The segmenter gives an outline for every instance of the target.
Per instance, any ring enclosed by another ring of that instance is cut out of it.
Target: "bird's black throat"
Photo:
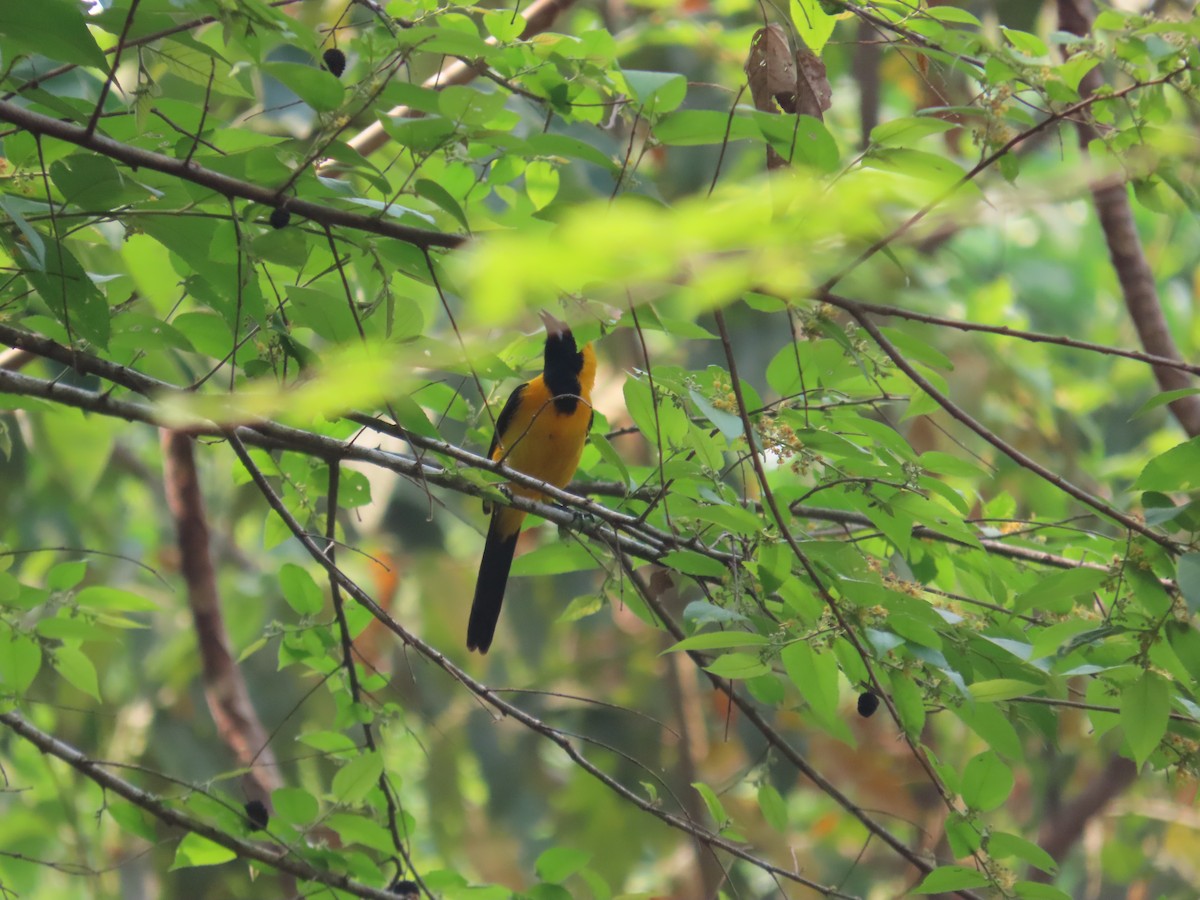
[[[573,335],[569,329],[564,329],[560,332],[548,334],[545,345],[543,380],[553,396],[555,409],[560,413],[568,415],[574,413],[577,408],[581,392],[581,386],[579,378],[583,365],[583,354],[579,352]]]

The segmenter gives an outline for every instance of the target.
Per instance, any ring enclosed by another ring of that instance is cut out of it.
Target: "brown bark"
[[[1098,217],[1104,233],[1113,265],[1121,286],[1125,304],[1143,347],[1149,353],[1175,359],[1182,358],[1169,329],[1158,294],[1154,277],[1135,227],[1126,184],[1095,187],[1092,191]],[[1057,0],[1060,29],[1081,36],[1088,35],[1094,16],[1094,9],[1091,0]],[[1189,437],[1200,435],[1200,394],[1178,398],[1169,405],[1171,410]],[[1161,391],[1168,391],[1192,387],[1194,383],[1189,376],[1176,369],[1156,365],[1153,370]],[[1076,123],[1080,143],[1085,152],[1092,141],[1101,135],[1090,116],[1082,114]],[[1079,89],[1081,97],[1090,97],[1103,83],[1102,71],[1096,66],[1082,79]]]
[[[202,672],[206,699],[221,739],[232,751],[239,765],[249,770],[242,783],[248,800],[260,800],[271,810],[270,792],[281,785],[275,758],[268,742],[268,734],[255,711],[245,682],[230,650],[228,636],[224,623],[211,555],[209,531],[194,458],[192,438],[179,431],[162,430],[161,438],[166,499],[176,529],[182,570],[202,661]]]
[[[1095,187],[1092,192],[1097,212],[1128,309],[1145,351],[1177,360],[1181,357],[1167,326],[1158,296],[1154,278],[1136,231],[1126,185]],[[1131,760],[1112,754],[1104,767],[1078,794],[1050,815],[1041,829],[1038,844],[1057,860],[1062,860],[1081,837],[1088,822],[1136,781],[1137,768]],[[1084,36],[1090,31],[1094,11],[1090,0],[1056,0],[1061,30]],[[1200,434],[1200,397],[1192,396],[1172,402],[1171,410],[1190,437]],[[1191,377],[1178,370],[1155,365],[1154,372],[1162,391],[1191,386]],[[1085,115],[1076,122],[1081,147],[1085,150],[1100,135],[1091,118]],[[1080,85],[1080,96],[1089,97],[1102,85],[1102,77],[1097,66],[1086,75]],[[1047,882],[1051,876],[1038,870],[1031,870],[1030,878]]]
[[[1061,861],[1081,837],[1088,822],[1102,811],[1112,800],[1130,787],[1136,779],[1138,769],[1132,761],[1114,754],[1108,760],[1104,768],[1094,776],[1086,786],[1069,801],[1053,812],[1044,822],[1039,835],[1039,845],[1057,861]],[[1052,876],[1037,869],[1031,869],[1028,876],[1033,880],[1049,882]]]
[[[870,134],[879,122],[882,83],[879,69],[883,55],[879,42],[883,36],[867,19],[860,19],[857,31],[857,44],[855,48],[852,65],[853,76],[859,88],[860,150],[866,150],[870,143]]]
[[[35,358],[33,354],[23,350],[17,349],[11,349],[0,354],[0,369],[11,371],[18,371]]]

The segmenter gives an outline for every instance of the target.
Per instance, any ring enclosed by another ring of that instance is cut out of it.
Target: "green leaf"
[[[365,816],[346,813],[336,813],[329,816],[325,824],[338,834],[344,844],[359,844],[389,855],[395,850],[390,833],[383,825]]]
[[[320,807],[316,798],[309,792],[299,788],[285,787],[274,790],[271,795],[275,818],[285,823],[301,827],[314,822],[320,813]]]
[[[625,378],[623,389],[626,407],[634,423],[652,446],[657,446],[657,430],[653,396],[648,381],[636,378]]]
[[[97,672],[93,663],[81,650],[71,645],[62,645],[54,651],[51,658],[52,666],[69,684],[99,701],[100,699]]]
[[[148,812],[133,804],[119,799],[114,796],[107,799],[104,805],[104,811],[113,818],[122,831],[137,836],[150,843],[156,843],[159,837],[156,827],[156,821]]]
[[[481,126],[487,123],[504,108],[505,94],[501,92],[484,93],[477,89],[462,85],[449,85],[439,92],[438,109],[446,119],[463,124]]]
[[[986,812],[997,808],[1007,800],[1014,786],[1014,777],[1011,770],[994,751],[988,750],[974,757],[968,762],[963,775],[961,787],[961,795],[968,808]]]
[[[90,609],[132,612],[156,611],[160,606],[153,601],[136,593],[116,588],[99,585],[91,585],[80,590],[75,596],[75,601],[78,606]]]
[[[982,845],[983,836],[977,823],[966,817],[957,813],[953,813],[947,819],[945,825],[946,838],[954,858],[964,858],[969,857],[978,851]]]
[[[286,289],[291,320],[293,325],[309,328],[324,339],[337,343],[359,340],[359,327],[345,295],[338,295],[323,290],[295,285],[287,285]]]
[[[550,204],[558,193],[559,185],[559,172],[557,166],[547,161],[541,160],[534,160],[527,165],[524,174],[526,192],[536,211],[540,210]]]
[[[951,121],[930,116],[899,117],[873,128],[870,135],[871,143],[882,145],[897,145],[906,146],[926,136],[943,133],[958,126]]]
[[[940,866],[928,874],[912,892],[919,894],[930,894],[972,889],[986,886],[989,882],[985,875],[974,869],[956,865]]]
[[[478,33],[477,28],[472,20],[462,15],[440,15],[437,26],[430,25],[418,26],[401,30],[396,35],[397,41],[404,46],[418,48],[424,52],[471,58],[487,59],[496,52]]]
[[[97,628],[96,622],[90,619],[80,618],[71,616],[68,611],[64,609],[55,617],[41,619],[35,626],[35,631],[39,636],[56,640],[71,641],[79,641],[104,639],[109,634],[105,631]]]
[[[791,0],[790,9],[792,21],[796,28],[797,33],[805,45],[815,54],[819,56],[832,33],[836,22],[835,17],[827,13],[819,0]]]
[[[6,2],[3,14],[0,18],[0,35],[26,53],[99,69],[106,75],[109,67],[106,58],[87,27],[83,6],[70,0],[40,0],[36,3],[22,2]],[[13,59],[6,53],[6,65],[11,65]]]
[[[801,641],[788,644],[779,655],[789,679],[808,704],[813,718],[822,728],[840,741],[851,745],[855,743],[853,735],[839,710],[840,686],[838,662],[835,653],[828,650],[818,652],[806,642]]]
[[[661,564],[687,574],[700,577],[721,578],[725,577],[729,572],[723,563],[691,550],[675,550],[663,555],[660,560]]]
[[[331,73],[322,69],[298,63],[282,62],[266,62],[261,65],[264,73],[276,79],[317,112],[329,112],[339,108],[344,100],[345,88],[341,81]]]
[[[906,147],[904,148],[875,148],[863,157],[864,166],[907,176],[940,188],[949,188],[962,182],[966,173],[960,166],[943,156]]]
[[[46,585],[49,589],[57,591],[68,590],[81,582],[86,573],[87,565],[86,561],[70,561],[55,565],[46,576]]]
[[[734,652],[722,655],[706,667],[706,670],[717,676],[733,680],[744,680],[753,678],[769,673],[771,668],[757,655],[748,653]]]
[[[146,188],[136,183],[110,160],[105,157],[88,153],[79,153],[54,162],[49,169],[52,179],[67,201],[84,210],[91,210],[119,206],[149,199],[150,193]]]
[[[920,689],[913,680],[902,673],[896,673],[891,676],[892,698],[902,725],[909,736],[915,739],[919,737],[925,722],[925,711],[924,698]]]
[[[1173,492],[1189,490],[1200,485],[1200,438],[1193,438],[1151,459],[1142,470],[1131,489],[1131,490]]]
[[[579,139],[562,134],[544,133],[529,136],[526,143],[534,155],[552,156],[561,156],[578,159],[591,163],[609,171],[617,171],[621,168],[614,160],[595,147]]]
[[[576,541],[565,542],[555,541],[542,544],[533,551],[522,555],[514,562],[511,572],[513,576],[550,575],[581,571],[587,571],[595,568],[596,562],[588,547]]]
[[[319,613],[324,607],[324,595],[308,571],[293,563],[287,563],[280,568],[279,581],[285,600],[299,616],[310,616]]]
[[[1058,872],[1058,865],[1051,855],[1036,844],[1018,835],[994,830],[988,837],[986,848],[991,856],[998,859],[1017,858],[1046,872],[1052,874]]]
[[[514,10],[484,10],[483,24],[491,36],[501,43],[507,43],[515,40],[520,37],[526,26],[526,20]]]
[[[593,855],[589,852],[565,847],[553,847],[540,854],[535,863],[535,871],[538,877],[544,881],[554,883],[560,883],[577,872],[589,863]]]
[[[689,389],[689,395],[697,407],[712,424],[729,440],[734,440],[744,435],[743,423],[740,416],[733,412],[717,408],[705,396],[694,389]]]
[[[1016,612],[1023,613],[1033,610],[1044,612],[1063,614],[1073,609],[1076,599],[1089,596],[1100,588],[1107,576],[1105,572],[1092,569],[1077,568],[1042,577],[1030,588],[1020,593],[1013,604]]]
[[[701,782],[693,782],[692,786],[702,797],[712,819],[719,828],[730,820],[720,800],[712,789],[707,785]]]
[[[565,623],[577,621],[602,610],[605,605],[605,598],[598,594],[586,594],[574,597],[555,621],[559,623]]]
[[[470,229],[466,216],[460,204],[443,186],[432,180],[423,178],[415,181],[414,188],[418,195],[428,199],[453,217],[466,231]]]
[[[730,116],[727,112],[716,110],[679,110],[666,115],[653,126],[653,134],[658,141],[666,145],[685,146],[720,144],[726,141],[751,140],[762,141],[761,133],[750,117],[739,115]]]
[[[53,314],[73,338],[82,338],[102,349],[107,347],[111,328],[109,307],[106,299],[99,291],[89,275],[63,242],[51,242],[45,249],[44,264],[36,259],[30,249],[22,245],[20,249],[28,264],[23,272]]]
[[[1189,610],[1194,614],[1200,613],[1200,553],[1188,553],[1180,556],[1177,561],[1176,579],[1180,592],[1186,600]]]
[[[1170,694],[1168,682],[1156,673],[1147,671],[1136,681],[1122,688],[1120,698],[1120,722],[1135,762],[1140,768],[1158,746],[1166,732],[1170,709]]]
[[[1164,392],[1157,393],[1140,406],[1138,410],[1130,417],[1131,419],[1139,417],[1155,409],[1179,399],[1200,394],[1200,388],[1183,388]]]
[[[687,89],[687,79],[683,75],[674,73],[633,70],[624,70],[621,74],[634,97],[643,107],[644,114],[648,116],[667,113],[677,108],[684,100]]]
[[[40,643],[26,635],[0,627],[0,695],[21,696],[33,682],[41,668],[42,652]]]
[[[1022,739],[1004,711],[991,703],[964,704],[953,708],[955,713],[962,721],[994,750],[1011,760],[1022,761],[1024,757]]]
[[[752,116],[761,133],[781,157],[790,163],[810,166],[821,172],[831,173],[839,167],[837,144],[823,122],[808,115],[782,116],[755,110]]]
[[[180,842],[177,848],[174,861],[170,867],[171,871],[184,868],[219,865],[237,858],[237,853],[196,833],[192,832],[186,834]]]
[[[1170,646],[1191,674],[1193,682],[1200,685],[1200,631],[1184,622],[1167,622],[1166,630]]]
[[[1010,678],[999,678],[975,682],[969,685],[968,690],[974,699],[981,702],[992,703],[1030,694],[1042,689],[1043,685]]]
[[[960,24],[967,24],[981,29],[982,24],[976,16],[967,10],[957,6],[939,5],[926,7],[921,10],[922,14],[939,21]]]
[[[1024,55],[1035,58],[1047,56],[1049,52],[1045,43],[1036,35],[1026,32],[1001,26],[1001,31],[1010,44]]]
[[[378,752],[366,752],[352,759],[335,773],[331,786],[332,795],[339,804],[352,805],[362,800],[376,786],[383,771],[383,762]]]
[[[668,653],[696,650],[726,649],[735,647],[764,646],[770,644],[770,639],[763,635],[753,632],[731,630],[725,631],[708,632],[691,636],[683,639],[661,652]]]
[[[781,833],[786,833],[788,829],[788,816],[786,804],[778,790],[765,781],[758,786],[757,799],[764,819],[772,828]]]

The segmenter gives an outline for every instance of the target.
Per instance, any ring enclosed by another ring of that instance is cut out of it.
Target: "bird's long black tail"
[[[479,570],[468,626],[467,645],[469,650],[477,650],[482,654],[486,654],[492,642],[502,605],[506,586],[520,531],[522,513],[515,523],[511,521],[517,511],[503,507],[492,516]]]

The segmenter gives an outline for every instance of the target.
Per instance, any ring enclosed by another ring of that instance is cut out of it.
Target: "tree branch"
[[[1128,529],[1147,538],[1173,553],[1178,549],[1174,541],[1071,483],[1014,447],[984,426],[951,400],[916,370],[856,303],[844,306],[894,364],[953,417],[1019,465],[1027,469],[1088,507]]]
[[[289,511],[254,463],[237,435],[228,431],[227,436],[232,448],[267,502],[307,552],[350,596],[407,645],[469,690],[483,702],[554,743],[578,766],[619,796],[668,825],[702,841],[714,849],[722,850],[769,873],[803,885],[830,897],[841,898],[850,897],[834,888],[819,884],[795,872],[774,865],[750,853],[737,844],[698,826],[687,818],[660,809],[656,803],[633,792],[587,759],[571,742],[568,735],[501,698],[497,693],[473,678],[434,647],[426,643],[398,623],[361,588],[335,565]]]
[[[357,882],[348,876],[330,873],[291,856],[288,847],[256,843],[233,837],[225,831],[174,809],[164,800],[107,771],[103,763],[90,759],[78,749],[38,729],[16,712],[0,713],[0,723],[45,753],[61,760],[101,787],[127,800],[167,825],[197,834],[235,853],[239,858],[257,861],[303,880],[322,884],[368,900],[396,900],[395,894]]]
[[[1173,360],[1181,359],[1181,355],[1169,329],[1157,291],[1156,282],[1135,226],[1127,185],[1095,185],[1091,193],[1127,309],[1144,348],[1150,353]],[[1065,31],[1084,37],[1090,33],[1094,12],[1091,0],[1057,0],[1060,27]],[[1168,406],[1189,437],[1200,435],[1200,394],[1176,398]],[[1155,365],[1153,370],[1161,390],[1165,392],[1193,387],[1193,381],[1174,366]],[[1081,149],[1087,155],[1091,143],[1102,138],[1093,119],[1085,113],[1075,121]],[[1094,98],[1104,82],[1100,67],[1095,67],[1084,76],[1079,86],[1080,95],[1086,100]]]
[[[282,784],[268,734],[254,708],[249,691],[229,646],[210,549],[208,524],[200,489],[191,436],[164,428],[160,433],[163,452],[163,476],[167,503],[175,526],[189,609],[192,614],[202,667],[205,696],[220,738],[232,750],[239,766],[249,769],[243,781],[248,799],[259,800],[271,811],[271,793]]]
[[[519,39],[525,40],[548,29],[560,13],[572,5],[575,0],[536,0],[522,14],[526,22]],[[448,86],[468,84],[486,70],[486,65],[481,61],[470,62],[456,59],[425,80],[422,86],[427,89],[437,90]],[[389,136],[380,122],[375,121],[346,142],[365,157],[388,143]],[[388,118],[416,118],[424,116],[424,112],[400,104],[386,113]],[[489,38],[487,43],[495,45],[495,38]]]
[[[239,180],[219,172],[185,161],[119,142],[98,133],[91,133],[84,127],[40,114],[11,102],[0,101],[0,119],[32,133],[61,140],[92,151],[135,168],[142,167],[167,174],[210,189],[226,197],[235,197],[274,207],[284,201],[278,190]],[[288,197],[287,210],[327,227],[338,226],[390,237],[424,248],[434,247],[453,248],[461,246],[467,239],[462,236],[420,229],[296,198]]]

